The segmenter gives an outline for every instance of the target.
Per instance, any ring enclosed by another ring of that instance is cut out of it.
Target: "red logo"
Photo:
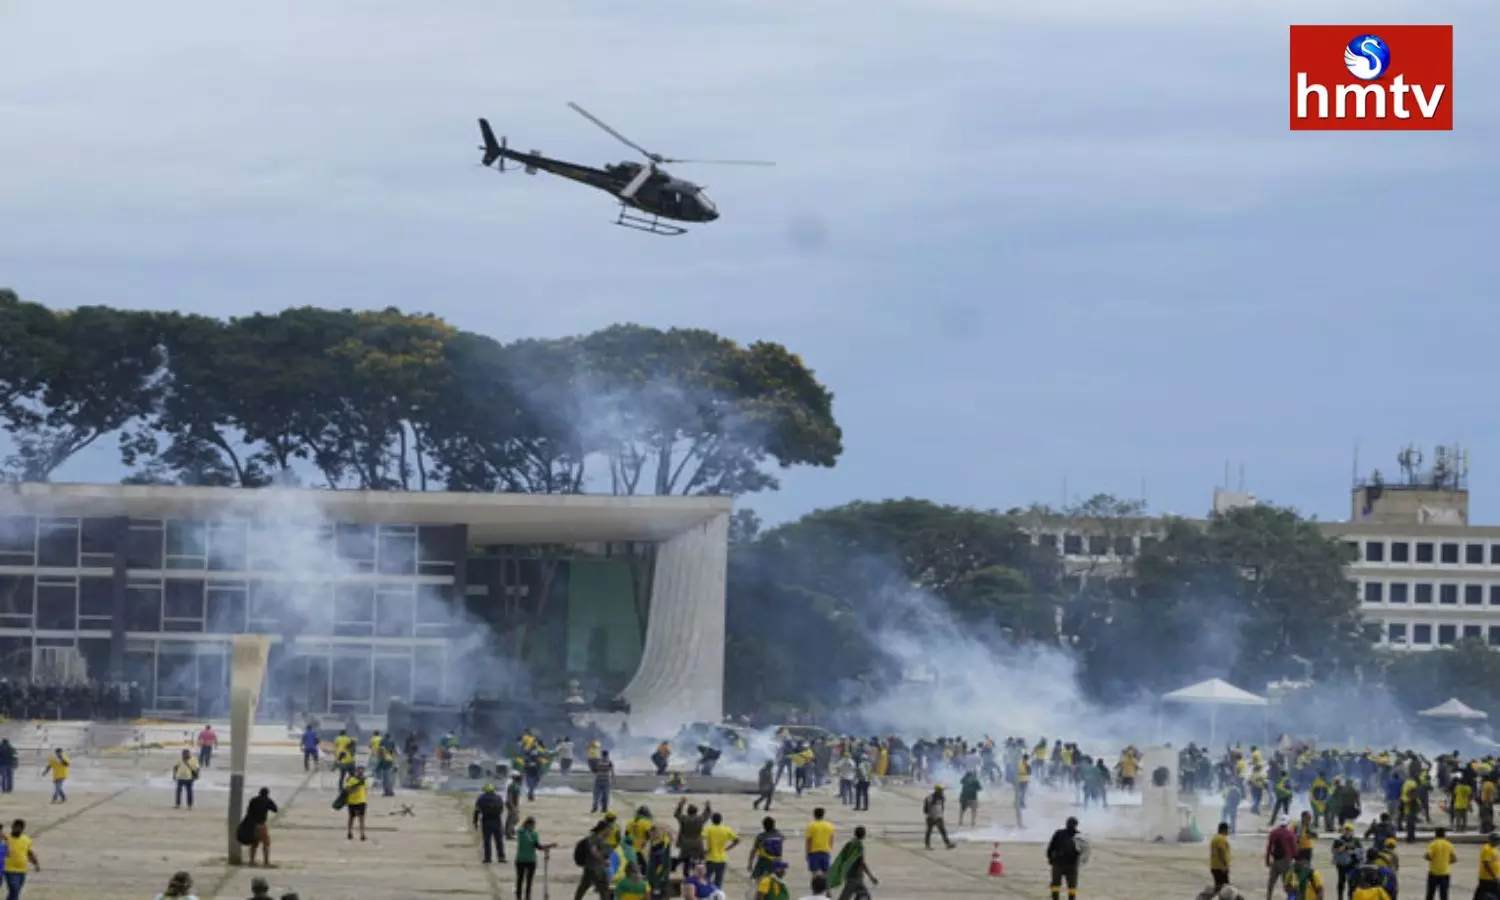
[[[1295,130],[1453,130],[1452,70],[1452,25],[1383,25],[1351,26],[1295,25],[1290,28],[1290,129]]]

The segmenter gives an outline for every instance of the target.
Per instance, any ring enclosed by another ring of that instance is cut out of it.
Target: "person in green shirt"
[[[970,771],[963,776],[960,782],[960,808],[958,820],[960,827],[963,823],[965,812],[970,814],[972,824],[977,828],[977,816],[981,781],[975,772]]]
[[[534,816],[528,816],[517,831],[515,855],[516,885],[516,900],[531,900],[532,883],[536,872],[538,851],[550,857],[550,851],[556,844],[543,844],[536,829],[536,820]]]
[[[625,876],[616,883],[614,889],[614,900],[648,900],[651,892],[649,885],[641,876],[638,866],[634,863],[629,863],[627,867]]]

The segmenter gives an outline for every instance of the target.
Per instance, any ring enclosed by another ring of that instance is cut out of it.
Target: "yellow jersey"
[[[367,794],[368,786],[365,779],[355,777],[350,779],[345,783],[346,803],[351,806],[364,805],[367,801]]]
[[[1469,808],[1473,790],[1469,785],[1461,783],[1454,787],[1453,799],[1454,809],[1458,811],[1467,811]]]
[[[1227,835],[1217,834],[1210,840],[1210,870],[1228,871],[1231,866],[1231,845]]]
[[[28,872],[30,866],[29,858],[32,847],[32,838],[27,835],[6,835],[5,839],[8,849],[4,867],[5,873],[22,874]]]
[[[1486,844],[1481,848],[1478,875],[1478,880],[1500,880],[1500,851],[1494,844]]]
[[[1444,838],[1438,838],[1429,843],[1426,854],[1426,858],[1429,863],[1429,874],[1436,876],[1446,876],[1451,875],[1452,866],[1456,859],[1456,851],[1454,845]]]
[[[650,833],[655,825],[651,819],[637,817],[626,826],[626,834],[630,843],[638,852],[644,850],[648,845]]]
[[[336,754],[352,747],[354,740],[346,735],[340,735],[335,738],[333,742],[334,749]]]
[[[67,756],[59,757],[54,756],[47,764],[47,768],[51,773],[54,781],[61,781],[67,779],[69,775],[70,760]]]
[[[1359,888],[1355,889],[1350,900],[1391,900],[1388,892],[1383,887],[1375,886],[1376,887]]]
[[[1029,760],[1024,756],[1018,761],[1017,776],[1019,783],[1028,783],[1030,779],[1031,767]]]
[[[731,828],[727,826],[710,824],[704,828],[703,833],[705,845],[705,862],[722,864],[728,862],[727,849],[729,844],[739,839],[737,833]]]
[[[832,854],[835,832],[833,824],[825,820],[815,819],[806,827],[807,852],[812,853],[819,853]]]
[[[760,878],[757,887],[757,898],[765,898],[765,900],[788,900],[789,894],[784,882],[770,875]]]

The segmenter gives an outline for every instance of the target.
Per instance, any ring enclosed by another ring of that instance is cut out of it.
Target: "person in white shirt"
[[[194,783],[199,776],[199,765],[193,758],[190,750],[184,749],[179,760],[173,765],[172,774],[176,786],[175,803],[176,808],[181,808],[185,794],[187,807],[190,811],[193,806],[193,791]]]

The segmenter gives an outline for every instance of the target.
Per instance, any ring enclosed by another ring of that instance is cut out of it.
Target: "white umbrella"
[[[1269,704],[1266,699],[1239,688],[1221,679],[1215,678],[1173,691],[1162,696],[1161,701],[1166,703],[1210,706],[1210,739],[1208,744],[1210,748],[1216,746],[1216,721],[1218,708],[1222,706],[1253,706],[1264,707]]]
[[[1487,714],[1481,711],[1473,709],[1454,697],[1444,703],[1418,713],[1422,717],[1438,719],[1461,720],[1483,720],[1488,718]]]

